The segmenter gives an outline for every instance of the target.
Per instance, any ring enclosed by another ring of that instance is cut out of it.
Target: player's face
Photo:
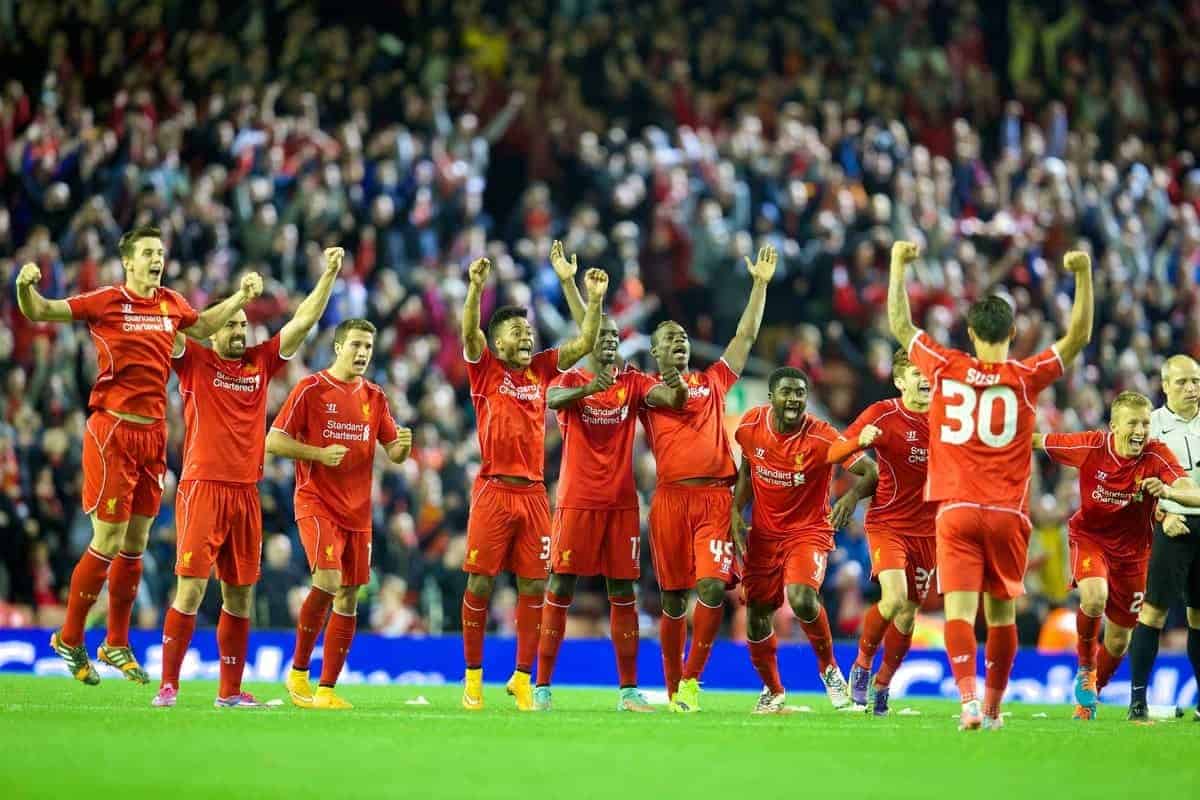
[[[153,288],[161,285],[165,262],[165,249],[161,239],[154,237],[144,237],[135,241],[133,255],[128,259],[123,259],[123,263],[127,276],[132,282]]]
[[[531,363],[534,347],[534,334],[532,325],[525,318],[515,317],[504,322],[499,331],[494,343],[496,348],[497,354],[502,361],[520,367],[526,367]]]
[[[773,391],[769,392],[768,397],[773,409],[775,418],[790,427],[798,424],[806,410],[808,391],[806,383],[800,378],[786,377],[779,380]]]
[[[593,356],[598,363],[605,365],[612,365],[617,361],[620,337],[617,325],[611,318],[605,317],[601,322],[593,352]]]
[[[931,394],[931,384],[916,366],[907,366],[894,382],[906,405],[920,408],[929,406]]]
[[[1128,457],[1133,457],[1141,454],[1148,440],[1151,421],[1151,414],[1149,409],[1144,407],[1130,407],[1122,406],[1116,411],[1110,424],[1114,435],[1119,453]]]
[[[247,345],[248,321],[244,311],[239,311],[213,335],[212,339],[214,348],[218,355],[225,358],[240,358],[244,355]]]
[[[1189,416],[1195,412],[1200,401],[1200,367],[1194,362],[1185,362],[1170,367],[1163,387],[1168,406],[1176,413]]]
[[[355,376],[360,376],[364,374],[372,358],[374,337],[370,332],[358,330],[352,330],[347,333],[345,340],[339,345],[335,344],[336,362],[341,370]]]
[[[673,367],[682,372],[686,369],[690,359],[690,342],[687,334],[683,327],[672,322],[659,329],[657,343],[652,349],[652,354],[656,360],[660,371],[667,367]]]

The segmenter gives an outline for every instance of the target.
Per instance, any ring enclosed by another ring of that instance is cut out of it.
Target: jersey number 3
[[[946,379],[942,383],[941,389],[945,402],[944,413],[945,421],[940,428],[941,441],[948,444],[959,445],[966,444],[975,432],[983,444],[993,448],[1001,448],[1011,443],[1016,433],[1018,404],[1017,397],[1011,388],[1006,386],[991,386],[977,393],[976,389],[956,381]],[[1001,411],[1002,425],[998,432],[994,428],[995,409],[998,403]]]

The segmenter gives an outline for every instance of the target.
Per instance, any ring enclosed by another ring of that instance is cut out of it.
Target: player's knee
[[[524,595],[541,596],[545,593],[546,585],[546,580],[542,579],[536,579],[518,578],[517,583],[518,593]]]
[[[253,597],[253,585],[240,586],[227,584],[222,584],[222,596],[224,608],[233,615],[241,617],[250,617]]]
[[[884,619],[893,620],[900,614],[905,604],[903,598],[884,592],[878,604],[878,611]]]
[[[94,550],[108,557],[115,557],[123,544],[128,523],[107,523],[93,519],[93,535],[89,545]]]
[[[489,598],[492,593],[495,579],[491,576],[472,574],[468,577],[467,586],[467,591],[476,596],[484,599]]]
[[[915,620],[918,607],[916,603],[905,601],[892,619],[893,624],[902,634],[911,634],[915,626]]]
[[[811,621],[819,615],[821,607],[819,597],[815,590],[807,586],[789,586],[787,592],[789,604],[796,616],[803,621]]]
[[[339,587],[334,595],[333,608],[334,612],[347,616],[351,616],[356,615],[358,595],[358,587],[346,586],[348,587]]]
[[[1200,608],[1196,608],[1188,607],[1186,611],[1187,623],[1188,627],[1194,629],[1200,629]]]
[[[661,599],[662,609],[665,614],[674,618],[679,618],[685,616],[687,609],[687,597],[685,592],[664,591],[661,595]]]
[[[1166,617],[1166,610],[1145,603],[1138,615],[1138,622],[1149,627],[1160,629],[1164,628]]]
[[[312,582],[314,587],[328,594],[336,596],[343,587],[341,585],[341,575],[340,570],[319,569],[313,572]]]
[[[175,609],[185,614],[195,614],[202,603],[207,581],[203,579],[180,577],[177,582],[175,597],[173,603]]]
[[[576,586],[576,576],[570,575],[566,575],[552,574],[547,581],[547,593],[553,595],[560,597],[573,597]]]
[[[750,608],[747,615],[747,634],[749,639],[758,642],[766,638],[771,634],[773,609]]]
[[[1130,643],[1131,633],[1130,629],[1117,627],[1109,624],[1106,628],[1104,639],[1104,645],[1107,651],[1114,657],[1123,657],[1128,650]]]
[[[1102,616],[1105,608],[1105,600],[1101,598],[1080,598],[1080,608],[1086,616],[1094,618]]]
[[[606,579],[608,597],[613,598],[633,598],[635,595],[635,586],[633,580],[621,579]],[[574,583],[572,583],[572,592],[574,588]]]
[[[714,607],[722,605],[724,600],[725,586],[723,581],[712,579],[703,579],[697,582],[697,593],[700,601],[709,606]]]

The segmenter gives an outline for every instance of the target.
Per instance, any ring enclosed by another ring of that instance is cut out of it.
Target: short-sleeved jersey
[[[728,435],[724,423],[726,394],[739,377],[722,358],[702,372],[689,372],[682,376],[688,391],[688,399],[681,410],[665,407],[642,407],[641,417],[656,463],[658,484],[669,484],[692,478],[733,479],[737,476]]]
[[[1048,456],[1058,463],[1077,468],[1081,505],[1068,524],[1070,537],[1082,536],[1104,542],[1115,556],[1134,560],[1145,558],[1151,543],[1155,498],[1141,490],[1141,481],[1146,478],[1157,478],[1169,485],[1186,475],[1169,448],[1159,441],[1148,441],[1140,455],[1131,459],[1118,456],[1112,434],[1104,431],[1087,431],[1073,434],[1047,434],[1044,438],[1044,449]]]
[[[558,410],[557,417],[563,438],[562,462],[558,487],[557,508],[597,510],[637,509],[638,503],[632,463],[638,411],[655,380],[627,365],[617,376],[613,386],[603,392],[588,396],[574,404]],[[572,389],[587,385],[594,377],[594,373],[577,366],[553,380],[552,387]]]
[[[391,414],[386,397],[380,387],[361,378],[348,383],[337,380],[325,370],[309,376],[296,385],[283,404],[271,427],[302,443],[317,447],[341,445],[349,449],[339,466],[329,467],[318,462],[297,460],[296,464],[295,515],[297,520],[312,516],[321,516],[348,530],[367,531],[371,529],[371,495],[376,444],[390,445],[398,438],[397,426]]]
[[[173,360],[172,366],[179,377],[185,427],[181,480],[204,480],[254,484],[262,477],[265,442],[268,383],[287,361],[280,355],[280,338],[277,334],[267,342],[248,348],[240,359],[224,359],[211,349],[188,339],[183,354]]]
[[[551,349],[535,353],[529,366],[523,369],[510,369],[485,346],[479,361],[467,363],[472,403],[475,409],[482,464],[480,473],[482,477],[502,475],[522,478],[537,482],[544,481],[546,393],[550,384],[560,373],[558,368],[559,350]]]
[[[753,407],[741,419],[735,437],[749,466],[753,495],[752,512],[754,535],[782,537],[798,534],[824,536],[829,549],[833,547],[833,529],[828,520],[834,465],[825,463],[829,448],[843,437],[834,426],[809,414],[805,414],[797,430],[789,434],[779,432],[775,429],[770,405]],[[846,466],[851,466],[865,456],[857,452],[847,460]]]
[[[1187,475],[1196,483],[1200,485],[1200,414],[1188,420],[1176,414],[1165,405],[1152,412],[1149,437],[1153,440],[1159,440],[1167,446]],[[1200,508],[1189,507],[1172,501],[1162,500],[1158,506],[1165,512],[1189,516],[1200,515]]]
[[[876,455],[879,473],[878,483],[866,516],[865,524],[868,530],[880,529],[904,536],[931,537],[935,535],[936,503],[927,502],[924,497],[928,463],[929,431],[929,414],[909,411],[898,397],[874,403],[865,409],[843,434],[848,440],[856,440],[868,423],[880,429],[881,433],[871,445]]]
[[[925,498],[931,501],[956,501],[1010,508],[1026,514],[1032,459],[1032,437],[1036,421],[1036,400],[1039,393],[1064,373],[1064,364],[1053,347],[1023,361],[1011,360],[1000,363],[986,363],[963,352],[942,346],[921,330],[907,349],[912,362],[931,382],[933,390],[929,415],[930,443]]]
[[[173,290],[160,287],[148,298],[137,297],[124,286],[109,286],[66,299],[74,320],[86,322],[97,353],[98,372],[88,403],[89,410],[105,409],[155,419],[165,419],[167,384],[176,333],[196,324],[199,315],[182,296]]]

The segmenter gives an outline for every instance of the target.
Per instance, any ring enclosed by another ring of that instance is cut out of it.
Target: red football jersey
[[[349,448],[338,467],[328,467],[318,462],[296,461],[295,519],[321,515],[348,530],[371,531],[371,493],[376,444],[389,445],[397,439],[398,432],[384,393],[377,385],[360,378],[350,382],[338,381],[325,370],[303,379],[292,391],[281,408],[272,426],[304,444],[321,447],[338,444]]]
[[[178,375],[185,427],[181,480],[206,480],[254,484],[262,477],[265,443],[266,417],[269,382],[287,361],[280,354],[280,337],[277,335],[266,342],[246,349],[242,359],[228,360],[220,357],[211,349],[188,339],[182,355],[173,360],[173,367]]]
[[[166,414],[166,394],[175,334],[195,324],[199,315],[181,295],[170,289],[160,287],[148,298],[136,297],[123,286],[109,286],[66,299],[75,320],[86,322],[97,353],[98,373],[88,401],[89,410],[104,409],[163,420]]]
[[[485,477],[500,475],[518,477],[537,482],[544,481],[546,388],[561,373],[558,368],[559,350],[552,349],[535,353],[528,368],[521,370],[507,368],[486,346],[480,359],[467,365],[472,401],[476,415],[482,462],[480,476]]]
[[[1112,434],[1104,431],[1087,431],[1073,434],[1049,434],[1044,437],[1045,452],[1056,462],[1079,469],[1080,508],[1069,520],[1070,537],[1082,536],[1103,542],[1115,556],[1132,560],[1144,559],[1148,554],[1152,538],[1155,498],[1140,491],[1143,478],[1158,478],[1169,486],[1186,474],[1169,448],[1158,440],[1148,441],[1141,454],[1134,458],[1123,458],[1116,453]]]
[[[857,440],[863,428],[870,423],[882,431],[870,447],[875,451],[879,474],[878,483],[864,522],[868,530],[881,529],[905,536],[934,537],[937,504],[925,501],[924,494],[928,466],[929,424],[928,414],[909,411],[898,397],[874,403],[865,409],[843,434],[846,439]]]
[[[1036,419],[1035,401],[1039,393],[1064,373],[1063,361],[1053,347],[1023,361],[1012,360],[989,364],[963,352],[942,346],[921,330],[909,346],[909,358],[932,383],[933,393],[929,415],[930,443],[925,499],[933,501],[955,501],[1009,508],[1026,513],[1032,461],[1032,440]]]
[[[726,394],[739,377],[722,358],[702,372],[690,372],[683,376],[688,390],[688,398],[683,409],[644,406],[640,414],[656,463],[658,484],[672,483],[691,478],[735,479],[736,475],[729,439],[724,423]]]
[[[591,395],[556,412],[563,439],[562,462],[559,479],[557,507],[575,509],[637,509],[638,501],[633,472],[633,448],[638,414],[646,395],[656,382],[648,376],[627,366],[619,374],[613,386],[604,392]],[[581,367],[575,367],[554,380],[551,386],[570,389],[582,387],[591,381],[595,374]]]
[[[832,425],[806,413],[797,431],[787,435],[776,431],[769,404],[750,409],[742,418],[735,435],[744,459],[749,461],[753,491],[752,520],[754,535],[781,537],[799,533],[824,537],[827,548],[833,548],[833,529],[828,520],[834,465],[826,463],[827,452],[834,443],[844,438]],[[845,462],[848,468],[864,457],[862,453],[856,453]]]

